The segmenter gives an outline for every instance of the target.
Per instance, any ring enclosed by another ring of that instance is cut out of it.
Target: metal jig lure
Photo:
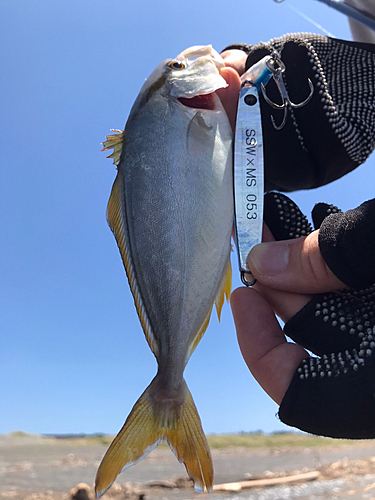
[[[264,173],[263,141],[262,122],[259,97],[261,93],[266,101],[273,109],[284,109],[284,115],[281,125],[276,125],[274,118],[271,116],[272,124],[276,130],[281,130],[286,123],[288,107],[293,108],[300,108],[306,105],[310,100],[314,91],[313,83],[309,79],[310,94],[304,101],[298,104],[293,103],[289,97],[283,78],[286,68],[277,51],[272,54],[264,57],[245,72],[241,78],[242,84],[240,92],[237,114],[234,148],[234,189],[235,211],[235,236],[241,280],[247,287],[256,284],[256,279],[248,280],[246,275],[252,274],[246,263],[247,256],[251,248],[262,241],[263,217]],[[272,102],[267,95],[265,88],[271,77],[275,81],[282,100],[281,105]]]

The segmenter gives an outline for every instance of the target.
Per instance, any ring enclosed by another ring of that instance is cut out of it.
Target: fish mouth
[[[179,97],[178,100],[180,103],[187,107],[198,109],[213,110],[217,110],[217,98],[216,91],[212,93],[199,95],[189,98],[183,97]]]
[[[187,107],[214,111],[220,109],[221,97],[223,89],[225,90],[231,85],[229,76],[227,73],[219,71],[221,76],[226,81],[226,86],[221,87],[216,89],[217,90],[213,89],[214,91],[189,97],[177,97],[177,100],[182,104]]]

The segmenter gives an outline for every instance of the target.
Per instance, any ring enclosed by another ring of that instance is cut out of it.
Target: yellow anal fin
[[[209,324],[212,310],[212,307],[211,307],[202,324],[198,332],[193,339],[193,340],[189,348],[188,355],[187,353],[186,363],[192,354],[202,338]]]
[[[231,266],[230,257],[228,257],[228,261],[224,275],[215,300],[215,304],[218,317],[219,321],[220,321],[222,307],[224,302],[224,296],[228,302],[229,301],[232,285],[232,273]]]
[[[126,238],[126,232],[124,220],[125,215],[124,196],[124,188],[122,175],[118,173],[113,185],[107,208],[107,221],[115,237],[122,259],[126,272],[136,308],[140,321],[148,343],[155,356],[157,356],[158,348],[154,338],[142,300],[134,274],[131,256],[127,247]]]
[[[222,307],[224,302],[224,296],[228,302],[229,300],[231,291],[232,283],[232,275],[230,257],[228,257],[228,262],[217,294],[214,301],[216,308],[218,316],[219,322]],[[199,343],[203,336],[209,324],[210,319],[212,310],[212,307],[211,307],[202,324],[199,330],[195,336],[192,341],[187,355],[186,362],[190,357]]]
[[[213,470],[210,452],[194,402],[185,382],[183,382],[180,395],[172,399],[158,398],[157,391],[160,386],[156,377],[135,404],[124,425],[108,449],[100,465],[96,476],[95,491],[98,499],[109,488],[121,471],[137,463],[145,456],[162,440],[166,440],[176,455],[179,461],[184,464],[188,473],[193,479],[197,489],[211,491],[213,482]]]
[[[115,129],[111,129],[112,132],[116,132],[116,134],[111,135],[107,136],[105,141],[102,143],[103,147],[102,151],[113,149],[113,153],[105,158],[113,158],[113,164],[118,165],[120,161],[123,145],[124,132],[120,130]]]

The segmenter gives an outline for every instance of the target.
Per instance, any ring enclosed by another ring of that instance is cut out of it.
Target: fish
[[[233,221],[233,138],[229,120],[216,91],[228,85],[220,73],[225,64],[218,53],[210,45],[189,47],[175,58],[161,62],[145,82],[130,112],[124,131],[114,129],[103,144],[103,150],[114,150],[109,156],[118,169],[107,207],[107,220],[117,242],[141,325],[148,343],[157,361],[157,374],[133,407],[122,428],[108,449],[97,471],[95,489],[97,499],[111,486],[120,472],[140,461],[162,441],[167,441],[179,461],[183,463],[197,490],[213,490],[213,468],[211,455],[198,412],[183,375],[188,360],[200,341],[208,325],[214,304],[219,318],[225,297],[228,301],[231,290],[231,236]]]

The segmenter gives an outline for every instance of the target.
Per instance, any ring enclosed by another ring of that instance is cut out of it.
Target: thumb
[[[250,252],[247,261],[248,266],[252,273],[259,283],[275,289],[298,293],[322,293],[347,287],[332,272],[325,262],[320,252],[318,239],[319,231],[314,231],[307,236],[290,240],[267,242],[256,245]]]

